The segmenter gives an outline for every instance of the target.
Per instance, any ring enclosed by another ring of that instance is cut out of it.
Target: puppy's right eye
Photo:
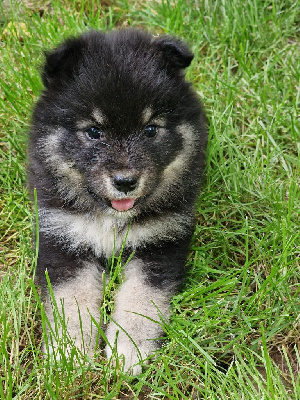
[[[153,138],[157,135],[158,131],[158,127],[155,125],[147,125],[144,129],[144,131],[145,135],[149,138]]]
[[[86,128],[85,133],[88,139],[93,140],[103,140],[104,138],[104,134],[101,128],[97,127],[91,127],[87,129]]]

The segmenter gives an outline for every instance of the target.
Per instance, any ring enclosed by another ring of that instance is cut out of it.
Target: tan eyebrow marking
[[[147,107],[147,109],[146,107],[142,113],[142,122],[145,126],[149,122],[153,113],[153,111],[151,107]]]
[[[95,108],[92,114],[92,116],[98,124],[102,125],[103,124],[105,119],[102,113],[99,109]]]
[[[77,129],[84,129],[93,125],[94,123],[94,121],[90,119],[91,120],[87,119],[85,120],[81,120],[76,122],[76,125]]]

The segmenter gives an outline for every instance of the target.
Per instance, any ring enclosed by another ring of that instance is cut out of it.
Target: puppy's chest
[[[43,209],[39,211],[39,218],[40,232],[61,244],[63,248],[76,252],[89,248],[92,249],[96,256],[104,255],[109,258],[115,252],[119,252],[126,238],[128,230],[128,224],[124,221],[117,221],[109,216],[97,216],[86,214],[76,214],[61,210],[53,209]]]
[[[163,217],[144,220],[130,224],[129,220],[115,218],[107,215],[74,214],[66,211],[54,209],[40,209],[39,214],[40,232],[44,235],[61,244],[62,247],[75,252],[86,249],[92,249],[96,256],[104,255],[108,258],[114,254],[119,252],[124,244],[133,250],[140,246],[145,246],[151,243],[156,243],[162,240],[174,240],[181,232],[181,225],[176,217],[167,215]]]
[[[68,239],[73,247],[87,247],[92,249],[96,256],[104,255],[108,258],[114,254],[119,252],[123,244],[125,245],[125,241],[128,247],[129,244],[126,240],[128,234],[128,228],[127,224],[119,224],[111,218],[107,217],[98,219],[87,219],[83,216],[80,216],[70,223],[68,233]]]

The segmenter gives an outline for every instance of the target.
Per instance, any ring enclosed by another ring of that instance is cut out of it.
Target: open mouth
[[[111,207],[116,210],[122,212],[122,211],[126,211],[132,208],[136,202],[138,200],[134,198],[114,199],[110,199],[99,197],[93,190],[89,188],[88,191],[89,193],[92,197],[97,203],[101,203],[103,202],[109,207]]]
[[[123,199],[112,199],[111,202],[111,207],[118,211],[123,212],[121,211],[126,211],[130,209],[134,206],[135,200],[134,198],[127,198]]]

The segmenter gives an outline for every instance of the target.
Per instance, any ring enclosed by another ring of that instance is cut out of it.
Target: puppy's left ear
[[[176,69],[183,69],[189,66],[194,56],[193,55],[188,47],[184,42],[179,39],[173,37],[167,36],[163,36],[152,40],[153,41],[166,64]]]

